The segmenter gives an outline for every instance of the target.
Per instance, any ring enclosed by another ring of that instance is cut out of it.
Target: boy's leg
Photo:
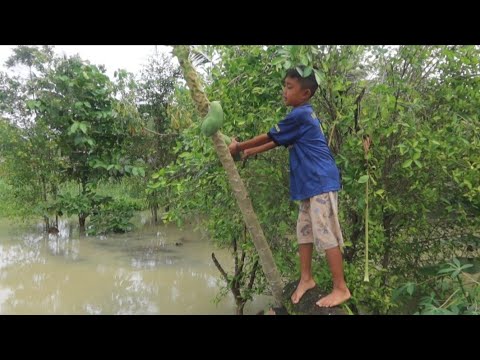
[[[312,277],[311,270],[311,264],[313,248],[313,243],[306,244],[299,244],[300,270],[301,268],[301,278],[296,289],[291,297],[292,303],[297,304],[305,293],[307,291],[312,288],[316,285]]]
[[[338,192],[328,192],[313,197],[311,203],[311,209],[312,229],[316,247],[324,250],[326,255],[333,282],[333,292],[318,301],[316,305],[329,307],[338,305],[350,298],[350,292],[346,286],[343,271],[343,263],[342,254],[340,248],[343,244],[343,238],[338,216]]]
[[[313,248],[313,240],[312,227],[310,215],[310,200],[308,199],[301,202],[299,208],[299,214],[297,222],[297,238],[299,245],[299,252],[301,277],[296,289],[292,295],[291,298],[292,303],[297,304],[306,291],[316,286],[312,277],[311,270],[311,264]]]
[[[333,281],[333,288],[332,292],[328,295],[320,299],[316,304],[322,307],[329,307],[336,306],[344,302],[349,299],[351,295],[346,285],[343,272],[342,254],[339,246],[333,248],[327,249],[325,251],[329,267],[332,275]]]

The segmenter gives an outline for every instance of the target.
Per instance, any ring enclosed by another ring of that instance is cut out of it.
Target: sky
[[[99,65],[104,64],[107,70],[107,75],[112,78],[115,71],[121,68],[133,73],[137,73],[146,62],[148,57],[155,54],[155,45],[55,45],[54,49],[57,54],[71,56],[78,53],[82,59],[89,60],[91,64]],[[0,45],[0,71],[8,71],[4,65],[9,56],[13,54],[12,49],[16,45]],[[157,49],[158,53],[170,53],[172,49],[170,46],[157,45]]]

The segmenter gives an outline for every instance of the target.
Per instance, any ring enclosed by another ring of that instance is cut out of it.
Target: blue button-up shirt
[[[292,200],[303,200],[319,194],[334,191],[339,191],[341,187],[339,172],[320,125],[320,121],[316,116],[310,104],[305,104],[295,108],[281,121],[268,132],[268,136],[278,145],[282,145],[289,148],[290,176],[290,194]]]

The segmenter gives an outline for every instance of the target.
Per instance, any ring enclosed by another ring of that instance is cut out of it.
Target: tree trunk
[[[45,228],[45,232],[48,233],[50,228],[49,219],[49,217],[45,216],[44,217],[44,222]]]
[[[228,149],[219,132],[216,132],[212,137],[215,149],[226,172],[230,185],[232,188],[246,225],[259,255],[261,265],[264,273],[270,286],[276,306],[282,306],[282,292],[283,288],[281,278],[274,261],[273,256],[264,234],[254,210],[246,189]],[[174,46],[174,54],[179,60],[184,76],[197,109],[203,118],[208,113],[209,103],[201,87],[198,76],[189,59],[189,50],[188,46]]]
[[[85,234],[85,221],[89,214],[86,214],[82,212],[80,213],[79,214],[79,230],[80,236],[84,236]],[[87,183],[87,179],[82,175],[80,186],[81,194],[85,196],[87,192],[87,188],[86,187]]]
[[[245,302],[243,302],[239,304],[237,303],[236,315],[243,315],[244,308],[245,304]]]
[[[153,216],[154,224],[157,224],[158,222],[158,205],[156,204],[152,206],[152,210]]]
[[[47,204],[47,198],[46,181],[44,177],[42,176],[41,175],[42,193],[42,198],[45,205]],[[45,232],[48,233],[50,228],[49,216],[45,215],[46,214],[43,215],[45,227]]]
[[[87,215],[82,213],[80,214],[79,215],[79,229],[80,235],[85,235],[85,223]]]
[[[353,231],[350,239],[352,246],[345,248],[345,261],[352,263],[357,253],[357,246],[359,242],[362,231],[362,226],[361,222],[364,220],[359,216],[356,211],[352,210],[352,211],[348,212],[348,215],[352,224]]]

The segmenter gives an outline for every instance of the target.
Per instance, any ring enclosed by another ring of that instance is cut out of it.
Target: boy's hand
[[[252,155],[254,154],[251,153],[251,149],[247,149],[243,151],[241,155],[241,159],[244,160],[251,156]]]
[[[232,137],[230,145],[228,146],[230,153],[232,157],[241,151],[239,149],[238,146],[238,141],[236,139]]]

